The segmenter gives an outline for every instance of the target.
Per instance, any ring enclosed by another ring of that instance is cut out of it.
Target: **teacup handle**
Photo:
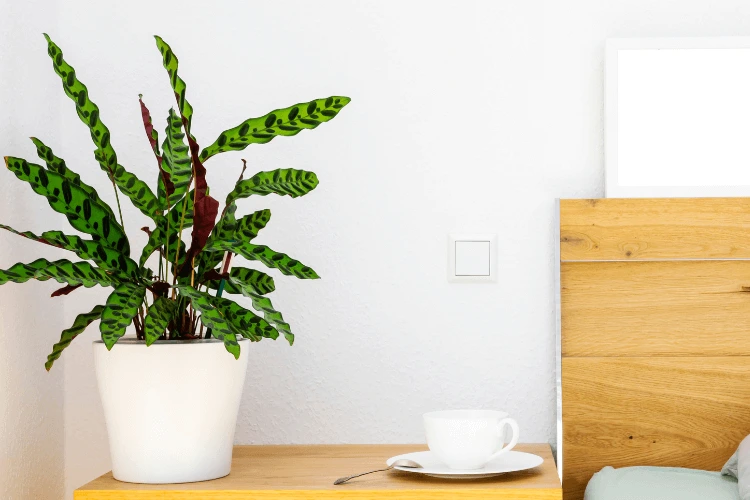
[[[513,449],[518,442],[519,436],[519,428],[517,422],[511,418],[504,418],[497,423],[497,431],[499,436],[503,438],[504,425],[510,425],[512,432],[512,437],[509,443],[490,457],[489,461],[493,460]]]

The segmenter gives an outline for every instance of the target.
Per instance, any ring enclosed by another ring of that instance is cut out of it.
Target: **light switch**
[[[496,234],[450,234],[448,244],[448,280],[452,282],[490,282],[496,280]]]
[[[455,241],[455,276],[490,276],[490,241]]]

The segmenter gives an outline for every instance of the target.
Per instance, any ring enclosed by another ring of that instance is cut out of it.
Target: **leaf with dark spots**
[[[100,325],[101,338],[108,349],[111,349],[114,345],[124,334],[128,325],[132,322],[143,302],[146,290],[144,286],[129,282],[124,282],[117,286],[107,299],[107,303],[102,313]]]
[[[32,178],[38,176],[40,171],[46,170],[41,166],[27,162],[19,158],[6,157],[6,163],[9,169],[20,179],[28,182],[36,193],[45,197],[52,208],[59,213],[65,215],[70,223],[75,229],[91,235],[95,238],[100,237],[104,238],[109,246],[116,248],[118,244],[124,245],[121,251],[127,255],[129,251],[129,246],[123,229],[118,223],[111,224],[108,235],[98,227],[94,227],[94,223],[109,217],[111,211],[100,201],[92,199],[91,194],[86,192],[82,187],[69,182],[69,179],[56,172],[46,171],[48,183],[47,187],[32,183]],[[55,189],[63,192],[69,189],[72,197],[70,202],[64,201],[53,194]],[[84,219],[77,216],[83,210]]]
[[[279,169],[268,172],[259,172],[249,179],[239,181],[232,192],[227,196],[226,202],[227,206],[239,199],[254,195],[264,196],[270,194],[287,195],[293,198],[305,195],[317,187],[319,181],[315,173],[307,171],[294,169]]]
[[[176,301],[168,299],[164,297],[158,297],[148,309],[144,324],[144,329],[146,345],[150,346],[164,334],[169,324],[173,319],[177,311],[177,305]]]
[[[33,279],[41,281],[53,279],[61,283],[76,285],[81,284],[88,288],[98,285],[103,286],[111,286],[119,283],[118,279],[95,267],[86,262],[71,262],[67,260],[50,261],[46,259],[38,259],[28,264],[18,263],[7,270],[0,270],[0,285],[10,282],[23,283]]]
[[[53,346],[52,353],[48,355],[47,361],[45,365],[46,370],[49,371],[57,359],[61,356],[62,352],[78,335],[84,331],[89,324],[100,318],[101,314],[104,309],[104,305],[98,305],[88,313],[78,315],[74,321],[73,325],[61,333],[60,340]]]
[[[259,261],[271,268],[279,269],[284,275],[292,275],[301,279],[320,279],[315,271],[308,266],[302,266],[298,260],[292,258],[285,254],[277,252],[263,245],[254,245],[248,242],[238,241],[212,241],[207,248],[208,251],[227,251],[235,253],[249,260]]]
[[[77,77],[75,71],[63,58],[61,50],[54,43],[49,36],[45,34],[49,49],[54,47],[55,51],[53,62],[53,67],[56,73],[62,78],[63,88],[67,96],[74,101],[79,118],[89,129],[92,140],[96,146],[94,153],[96,160],[121,192],[130,198],[134,205],[146,215],[153,218],[156,214],[154,210],[149,208],[149,198],[155,198],[149,189],[142,197],[135,198],[134,193],[126,185],[135,176],[117,164],[117,155],[110,142],[110,135],[108,129],[101,119],[98,106],[89,98],[86,86]],[[71,75],[73,82],[69,82]]]
[[[200,160],[204,161],[219,153],[229,151],[238,151],[244,149],[250,144],[264,144],[278,136],[292,136],[304,129],[312,129],[336,116],[338,114],[322,113],[335,106],[343,107],[351,101],[348,97],[338,96],[334,96],[324,99],[319,99],[306,103],[300,103],[286,108],[274,110],[266,115],[256,118],[250,118],[234,128],[222,132],[214,143],[204,149],[200,154]],[[316,115],[319,119],[311,119],[310,115],[314,114],[320,110],[321,115]],[[326,106],[327,102],[335,103],[337,99],[339,103]]]

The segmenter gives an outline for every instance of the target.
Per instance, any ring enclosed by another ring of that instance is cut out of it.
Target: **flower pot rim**
[[[150,347],[157,345],[167,346],[172,345],[190,345],[223,344],[223,341],[215,338],[208,339],[176,340],[156,340]],[[145,340],[137,339],[133,337],[124,337],[119,340],[113,348],[119,346],[145,346]],[[92,344],[104,344],[103,340],[93,340]],[[237,341],[242,342],[249,341],[249,339],[243,338],[238,338]]]

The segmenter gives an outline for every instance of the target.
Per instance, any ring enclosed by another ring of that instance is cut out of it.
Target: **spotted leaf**
[[[102,269],[115,272],[118,278],[133,277],[138,274],[138,266],[128,257],[115,250],[110,248],[98,241],[85,240],[77,236],[66,235],[59,231],[48,231],[39,236],[27,231],[22,233],[8,226],[0,224],[1,228],[35,241],[53,246],[58,248],[75,252],[80,258],[94,261]],[[76,287],[81,285],[73,285]]]
[[[46,259],[38,259],[28,264],[18,263],[6,270],[0,270],[0,286],[8,282],[23,283],[32,279],[43,281],[53,279],[60,283],[71,285],[82,285],[88,288],[98,285],[103,286],[113,286],[119,283],[118,279],[97,268],[86,262],[71,262],[67,260],[50,261]]]
[[[78,186],[72,183],[61,175],[55,172],[49,171],[40,166],[15,157],[5,157],[6,166],[20,179],[27,182],[36,193],[46,197],[51,207],[56,211],[66,216],[68,220],[74,228],[106,243],[108,247],[115,249],[127,256],[129,255],[129,244],[123,228],[113,219],[109,212],[101,203],[95,202]]]
[[[243,337],[256,341],[262,338],[267,338],[274,339],[278,338],[279,332],[270,324],[266,320],[255,314],[251,311],[242,307],[233,301],[220,297],[212,297],[212,301],[218,310],[222,312],[227,319]]]
[[[163,335],[169,323],[175,316],[177,302],[163,297],[158,297],[148,309],[147,316],[145,317],[144,326],[146,346],[149,346]]]
[[[133,260],[116,250],[105,245],[100,241],[96,241],[86,240],[74,235],[66,235],[59,231],[48,231],[41,234],[41,238],[61,248],[75,252],[80,258],[93,261],[102,269],[117,272],[124,276],[135,277],[138,275],[138,266]]]
[[[128,257],[115,250],[110,248],[98,241],[85,240],[77,236],[66,235],[59,231],[48,231],[39,236],[27,231],[22,233],[8,226],[0,224],[0,228],[38,242],[50,245],[59,248],[75,252],[80,258],[93,261],[102,269],[113,271],[117,273],[118,277],[136,276],[138,272],[138,266]]]
[[[238,267],[234,267],[229,274],[229,278],[225,283],[225,293],[246,295],[251,294],[264,295],[275,291],[275,284],[272,277],[260,271],[253,269]],[[215,280],[207,283],[210,289],[217,289],[219,282]]]
[[[247,242],[239,241],[214,241],[207,250],[212,251],[229,251],[237,254],[249,260],[260,261],[268,267],[277,269],[286,275],[292,275],[301,279],[318,279],[320,278],[313,269],[292,258],[285,254],[277,252],[263,245],[254,245]]]
[[[185,249],[185,245],[180,238],[180,226],[183,230],[191,227],[193,224],[193,198],[191,192],[184,198],[182,203],[175,205],[166,216],[160,216],[156,218],[156,229],[151,233],[148,241],[142,252],[139,265],[143,266],[148,258],[158,249],[162,247],[169,260],[167,261],[174,263],[177,256],[180,263],[184,261],[186,253]]]
[[[23,237],[42,243],[57,247],[58,245],[54,244],[51,242],[45,240],[40,236],[28,231],[19,231],[11,227],[6,225],[0,224],[0,228]]]
[[[282,315],[279,311],[275,310],[269,298],[253,293],[242,293],[251,299],[253,306],[257,311],[262,312],[266,321],[275,326],[275,328],[283,334],[290,346],[293,345],[294,339],[294,335],[289,324],[285,322]],[[271,337],[275,339],[277,337]]]
[[[143,302],[146,290],[145,286],[130,282],[124,282],[117,286],[113,292],[108,297],[105,308],[102,312],[100,326],[101,338],[109,351],[114,345],[125,333],[126,329],[132,322]]]
[[[331,96],[273,111],[261,117],[248,119],[237,126],[221,133],[214,143],[204,149],[199,156],[202,162],[221,152],[242,150],[251,144],[264,144],[279,136],[294,136],[304,129],[313,129],[322,123],[329,121],[335,117],[343,107],[349,103],[352,99],[342,96]]]
[[[110,142],[110,132],[101,120],[98,106],[90,100],[87,87],[77,79],[75,69],[64,60],[62,50],[52,41],[48,35],[44,34],[48,44],[48,53],[52,59],[55,72],[60,76],[65,93],[75,104],[79,118],[89,129],[92,140],[96,146],[94,155],[100,166],[117,186],[122,193],[126,195],[141,212],[150,217],[156,216],[158,212],[158,200],[149,187],[117,162],[117,156]]]
[[[97,305],[88,313],[79,314],[74,321],[72,326],[61,333],[60,340],[53,346],[52,353],[48,355],[47,361],[44,366],[48,372],[55,362],[61,355],[63,350],[69,346],[71,342],[93,322],[100,318],[105,306],[101,305]]]
[[[305,195],[317,187],[319,180],[314,172],[292,169],[279,169],[269,172],[259,172],[249,179],[240,181],[236,184],[234,190],[227,195],[226,204],[230,206],[235,200],[255,195],[265,196],[269,194],[288,195],[294,198]]]
[[[156,44],[162,56],[163,65],[169,76],[171,86],[175,94],[180,114],[184,119],[183,121],[186,133],[190,135],[191,124],[193,112],[193,108],[186,99],[186,84],[178,74],[178,60],[171,48],[161,37],[155,35]]]
[[[275,326],[277,330],[283,334],[291,346],[294,341],[294,335],[289,324],[285,322],[281,313],[274,308],[269,298],[262,296],[273,291],[275,287],[271,277],[257,270],[244,268],[233,268],[225,285],[224,292],[232,294],[240,294],[251,299],[254,309],[263,313],[266,321]],[[218,288],[218,281],[209,282],[209,288]]]
[[[190,185],[192,178],[192,166],[188,148],[184,141],[184,134],[182,131],[182,123],[180,118],[175,112],[171,108],[167,120],[167,126],[165,130],[165,139],[162,144],[162,151],[163,161],[162,168],[167,172],[174,187],[174,192],[170,194],[169,201],[170,206],[175,206],[186,193]]]
[[[178,285],[179,292],[190,299],[193,307],[195,309],[201,313],[201,321],[204,325],[212,330],[212,335],[216,338],[223,341],[226,350],[238,360],[240,353],[240,347],[237,341],[237,335],[242,335],[242,332],[237,329],[227,316],[226,311],[218,308],[214,302],[215,297],[199,291],[188,285]]]
[[[97,202],[109,212],[112,221],[117,219],[110,206],[104,202],[99,196],[95,189],[82,181],[79,175],[68,168],[64,160],[56,156],[52,150],[37,138],[30,138],[36,147],[39,158],[43,160],[50,171],[56,172],[68,180],[73,184],[79,186],[88,196],[93,202]]]

